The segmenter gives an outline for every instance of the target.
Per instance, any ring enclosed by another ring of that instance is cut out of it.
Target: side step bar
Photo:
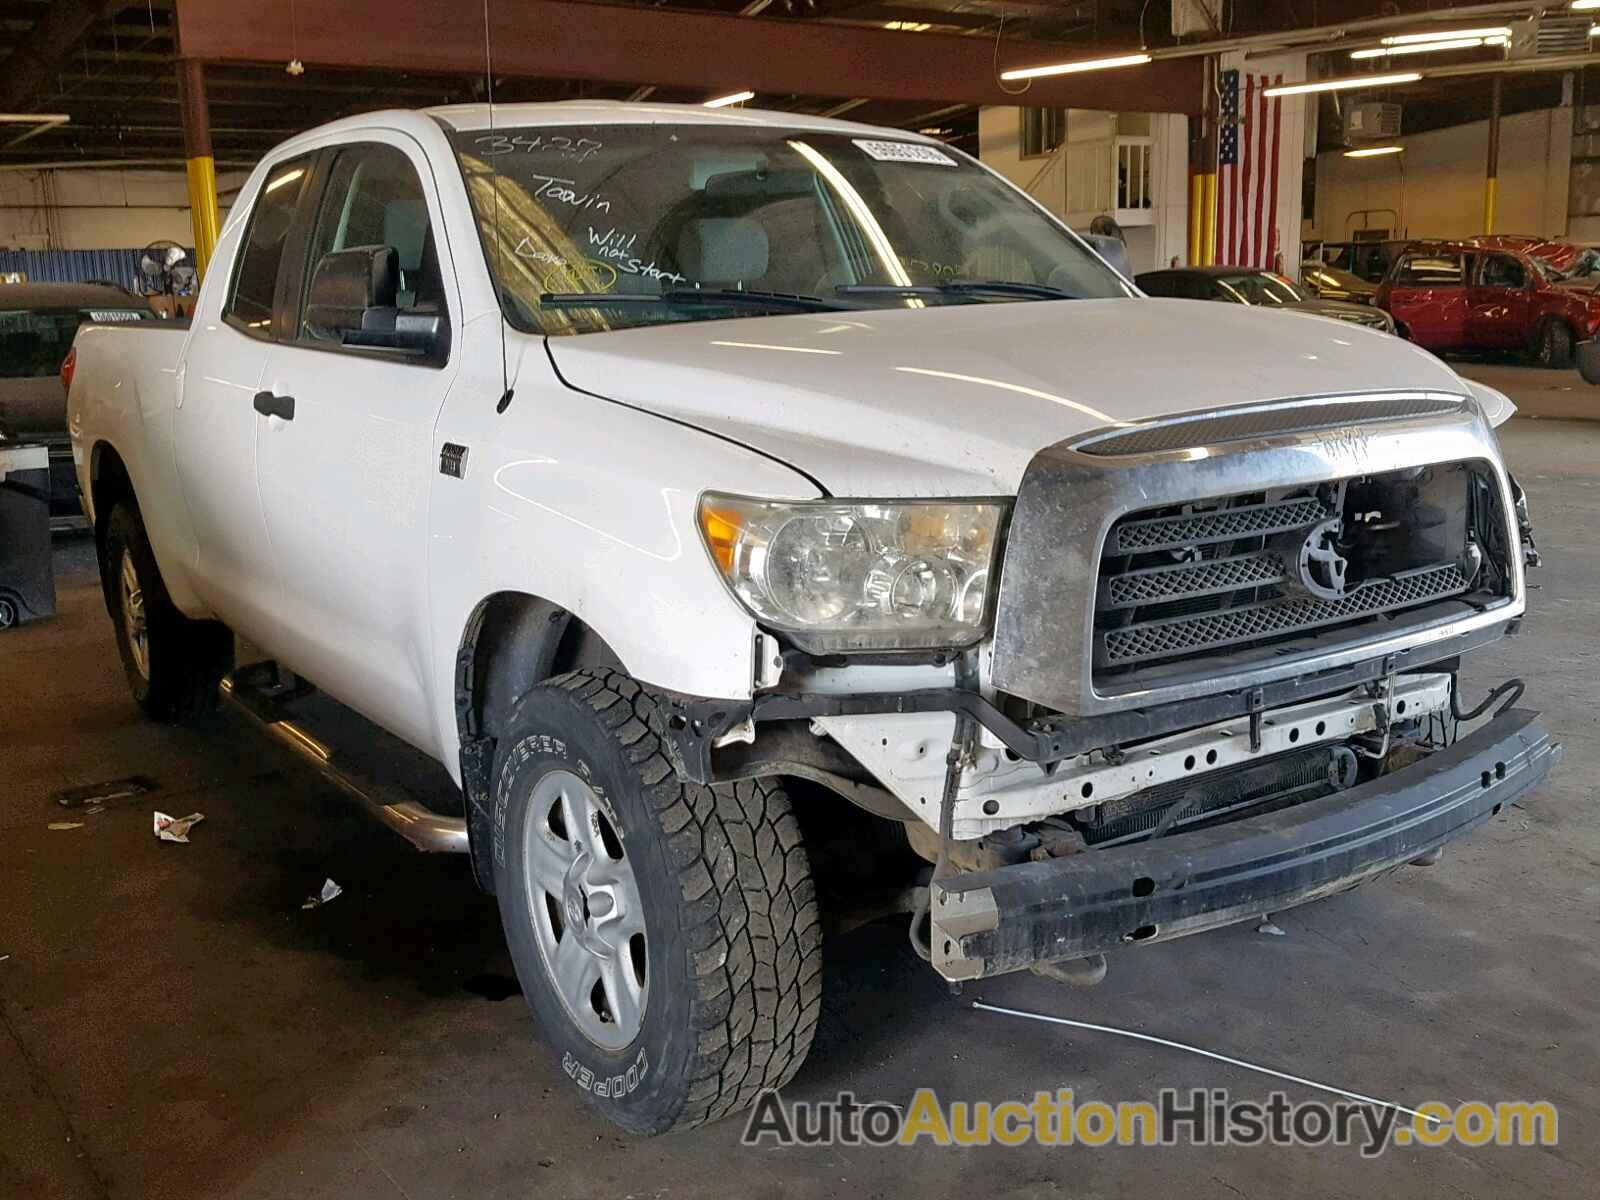
[[[284,702],[264,686],[276,677],[275,663],[267,662],[244,666],[222,680],[218,688],[222,699],[262,731],[293,752],[382,823],[423,852],[464,853],[469,849],[465,818],[437,814],[410,797],[342,762],[336,752],[292,720]]]

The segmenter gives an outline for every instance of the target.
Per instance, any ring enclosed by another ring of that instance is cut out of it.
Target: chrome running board
[[[464,853],[469,849],[465,818],[437,814],[415,800],[342,762],[337,752],[292,720],[280,696],[264,689],[264,681],[277,679],[275,663],[264,662],[242,667],[222,680],[219,687],[221,698],[268,736],[285,746],[384,825],[399,834],[421,852]]]

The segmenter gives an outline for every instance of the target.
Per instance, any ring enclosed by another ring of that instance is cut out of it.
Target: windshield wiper
[[[836,286],[835,291],[842,295],[886,295],[905,296],[980,295],[984,294],[1007,295],[1040,299],[1081,299],[1078,295],[1050,285],[1000,280],[980,281],[952,281],[936,284],[848,284]]]
[[[657,293],[554,292],[541,294],[540,302],[543,306],[564,307],[661,306],[703,304],[710,305],[729,304],[804,312],[848,310],[851,306],[816,296],[742,289],[706,289],[674,288]]]

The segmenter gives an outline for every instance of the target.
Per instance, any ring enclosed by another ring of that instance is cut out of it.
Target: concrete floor
[[[1036,1090],[1072,1086],[1080,1101],[1153,1098],[1160,1087],[1229,1087],[1237,1098],[1266,1098],[1272,1081],[1158,1047],[973,1011],[975,997],[1168,1036],[1401,1102],[1548,1098],[1561,1107],[1561,1145],[1537,1149],[1395,1149],[1369,1163],[1350,1150],[1216,1149],[741,1150],[739,1121],[644,1142],[621,1137],[576,1099],[517,996],[494,1000],[509,970],[493,903],[472,891],[465,862],[417,856],[259,738],[226,725],[206,735],[142,723],[128,699],[84,544],[60,549],[61,616],[0,640],[0,1146],[0,1197],[52,1197],[971,1196],[1473,1196],[1591,1194],[1600,1163],[1600,956],[1600,826],[1592,812],[1600,751],[1595,682],[1600,676],[1600,425],[1518,419],[1503,432],[1508,454],[1530,494],[1546,557],[1523,636],[1479,657],[1465,674],[1469,693],[1520,673],[1569,754],[1553,783],[1429,868],[1410,868],[1363,890],[1277,916],[1285,938],[1244,927],[1127,952],[1091,992],[1013,976],[952,995],[909,952],[900,920],[862,928],[827,945],[826,1004],[812,1057],[787,1094],[813,1100],[841,1091],[902,1103],[922,1084],[950,1099],[1028,1099]],[[57,789],[136,773],[156,779],[161,791],[86,817],[50,803]],[[151,810],[206,813],[187,846],[160,844],[151,835]],[[325,909],[300,909],[328,876],[345,892]],[[1522,371],[1514,395],[1548,389],[1552,375]]]

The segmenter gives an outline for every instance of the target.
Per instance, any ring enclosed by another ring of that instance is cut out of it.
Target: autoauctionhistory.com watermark
[[[1293,1100],[1278,1090],[1261,1099],[1234,1099],[1226,1089],[1162,1090],[1155,1101],[1078,1101],[1071,1089],[1036,1092],[1030,1100],[942,1101],[933,1088],[922,1088],[907,1105],[861,1100],[848,1091],[824,1101],[786,1103],[777,1091],[765,1090],[750,1113],[741,1139],[747,1146],[864,1145],[881,1147],[940,1146],[1150,1146],[1349,1146],[1370,1159],[1392,1146],[1550,1146],[1558,1143],[1559,1111],[1549,1101],[1424,1102],[1412,1109],[1353,1101]]]

